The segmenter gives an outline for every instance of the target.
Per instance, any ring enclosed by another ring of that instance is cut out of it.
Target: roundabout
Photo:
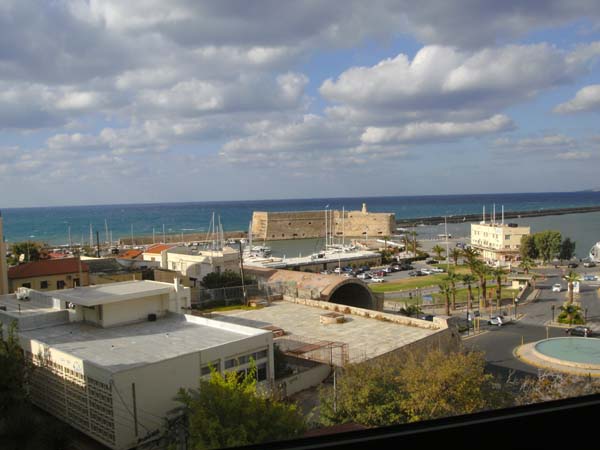
[[[600,376],[600,339],[575,337],[561,337],[546,339],[531,343],[522,345],[515,349],[515,354],[519,359],[528,364],[543,369],[583,376]]]

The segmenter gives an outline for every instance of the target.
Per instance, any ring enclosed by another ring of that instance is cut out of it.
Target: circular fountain
[[[576,337],[562,337],[546,339],[533,343],[523,345],[517,348],[516,355],[525,362],[536,367],[582,375],[593,375],[600,376],[600,339]]]

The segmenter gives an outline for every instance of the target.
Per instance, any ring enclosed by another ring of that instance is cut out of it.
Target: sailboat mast
[[[105,218],[105,240],[108,245],[109,242],[109,237],[107,221]]]
[[[342,247],[344,247],[345,243],[345,208],[343,205],[342,212]]]

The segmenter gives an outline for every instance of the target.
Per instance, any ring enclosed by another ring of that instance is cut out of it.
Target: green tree
[[[569,302],[567,302],[559,308],[561,312],[559,314],[557,320],[559,323],[563,323],[571,325],[574,324],[584,324],[584,319],[581,313],[581,308],[578,306]]]
[[[519,265],[520,268],[524,270],[525,274],[529,274],[529,270],[535,267],[536,267],[536,265],[534,261],[530,258],[528,257],[524,257],[526,258],[523,258]]]
[[[450,316],[450,297],[452,293],[452,290],[448,283],[447,284],[446,282],[438,284],[438,286],[440,294],[444,296],[445,302],[445,312],[447,316]]]
[[[458,248],[453,248],[450,252],[449,257],[452,258],[453,262],[454,262],[454,266],[457,266],[459,258],[462,256],[463,252]]]
[[[216,272],[212,272],[204,276],[202,280],[202,284],[205,288],[210,289],[220,288],[227,287],[237,287],[242,285],[241,275],[237,273],[230,270],[226,270],[226,271],[218,273]],[[254,281],[251,277],[245,276],[244,280],[246,284],[250,284]]]
[[[44,449],[55,450],[69,448],[69,431],[65,425],[34,408],[29,401],[27,384],[34,371],[33,366],[26,361],[18,341],[17,328],[17,323],[13,322],[9,327],[5,335],[3,326],[0,321],[0,447],[4,450],[27,450]]]
[[[447,276],[443,279],[449,284],[450,288],[452,297],[452,310],[456,310],[456,284],[459,280],[460,282],[460,277],[456,274],[454,270],[449,270]]]
[[[187,418],[188,449],[209,449],[256,444],[297,437],[305,431],[305,421],[295,405],[281,402],[267,395],[258,392],[256,377],[256,366],[252,364],[247,373],[240,375],[234,371],[221,374],[213,368],[209,382],[202,379],[198,390],[180,390],[176,399],[182,404],[184,413]]]
[[[600,380],[592,377],[571,375],[547,371],[543,371],[536,377],[528,377],[523,381],[519,387],[519,394],[517,397],[517,404],[522,405],[583,396],[600,393]]]
[[[476,282],[477,280],[474,275],[470,274],[464,274],[461,278],[463,283],[466,284],[467,288],[467,309],[470,310],[472,309],[472,284]]]
[[[533,236],[536,248],[540,258],[546,263],[559,254],[561,242],[561,233],[557,231],[547,230],[534,234]]]
[[[419,246],[416,238],[418,234],[416,231],[413,231],[409,232],[409,234],[412,238],[412,251],[415,257],[417,254],[417,249]]]
[[[367,363],[348,365],[338,379],[334,406],[330,389],[321,389],[321,419],[325,425],[353,422],[369,426],[381,426],[419,421],[475,412],[505,405],[508,401],[502,392],[494,388],[492,376],[485,373],[485,359],[482,353],[470,352],[443,353],[437,349],[425,352],[413,352],[403,355],[389,355]]]
[[[400,314],[405,315],[403,316],[413,317],[423,313],[422,312],[421,308],[417,305],[409,305],[405,303],[403,307],[399,310]]]
[[[496,295],[497,293],[497,308],[500,308],[501,299],[502,283],[502,279],[506,276],[507,272],[504,268],[500,267],[497,267],[492,269],[491,274],[494,278],[496,280],[497,288]]]
[[[579,274],[573,271],[569,271],[569,273],[563,277],[567,282],[568,286],[569,304],[572,304],[574,299],[574,282],[578,282],[582,279],[581,278]]]
[[[481,308],[487,306],[487,278],[490,273],[490,267],[481,261],[477,259],[470,267],[471,272],[478,278],[481,291],[481,296],[479,300]]]
[[[569,260],[573,258],[576,246],[576,242],[572,241],[567,236],[562,242],[560,246],[559,258],[561,261],[565,260]]]
[[[479,252],[475,249],[471,247],[468,247],[462,251],[462,255],[466,260],[467,264],[469,267],[476,262],[479,255]]]
[[[25,262],[35,261],[39,260],[42,252],[42,247],[40,243],[29,241],[15,242],[11,247],[11,251],[14,256],[14,258],[10,261],[13,265],[19,262]],[[21,255],[23,255],[21,261]]]
[[[446,252],[445,251],[443,247],[442,247],[438,244],[437,244],[432,248],[432,252],[435,253],[436,256],[438,260],[442,258],[442,254]]]
[[[521,259],[534,259],[538,258],[538,250],[534,239],[534,235],[524,235],[521,237],[520,248],[519,248]]]

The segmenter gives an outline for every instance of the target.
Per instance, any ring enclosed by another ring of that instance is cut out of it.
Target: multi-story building
[[[484,260],[502,265],[520,260],[520,246],[522,236],[530,234],[530,226],[521,226],[515,223],[498,223],[493,221],[487,222],[483,221],[478,224],[471,224],[471,239],[470,243],[472,247],[479,251]]]
[[[53,259],[34,261],[17,265],[9,268],[8,270],[9,292],[14,292],[20,287],[29,288],[44,291],[63,289],[89,285],[89,268],[87,264],[77,258],[63,258],[59,259]]]
[[[213,272],[220,273],[228,270],[233,271],[239,271],[240,263],[240,258],[239,251],[233,248],[226,246],[216,250],[206,249],[199,246],[165,246],[159,247],[155,246],[150,248],[151,252],[161,251],[159,254],[153,253],[144,253],[144,260],[151,261],[160,261],[160,268],[164,269],[177,271],[189,279],[193,286],[196,284],[206,275]]]
[[[246,372],[254,359],[260,385],[268,390],[273,384],[273,332],[185,314],[190,309],[190,290],[175,280],[174,284],[149,281],[131,281],[42,293],[32,290],[23,290],[17,295],[0,296],[0,322],[8,324],[14,321],[18,322],[20,342],[28,359],[37,366],[31,378],[31,399],[35,404],[112,449],[128,449],[158,438],[164,430],[165,419],[178,404],[174,399],[180,388],[197,388],[200,379],[210,377],[211,368]]]

